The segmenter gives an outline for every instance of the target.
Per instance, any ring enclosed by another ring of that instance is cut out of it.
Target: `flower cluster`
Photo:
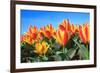
[[[69,20],[64,20],[63,22],[59,24],[57,29],[56,29],[51,25],[53,24],[50,24],[46,26],[44,26],[39,29],[35,26],[34,26],[29,25],[31,26],[27,29],[29,30],[22,35],[21,36],[21,48],[22,48],[24,44],[24,48],[27,44],[33,47],[31,47],[31,49],[32,53],[36,54],[38,54],[36,55],[40,57],[39,61],[42,57],[43,60],[44,58],[47,59],[44,61],[48,61],[52,59],[53,58],[55,61],[56,59],[57,58],[53,57],[58,52],[62,54],[63,53],[65,55],[69,54],[69,52],[70,52],[71,48],[76,48],[75,52],[76,50],[77,52],[77,47],[76,49],[77,45],[79,50],[81,45],[82,48],[83,45],[86,46],[87,50],[89,49],[90,37],[90,28],[89,24],[78,25],[70,24]],[[77,57],[76,55],[78,55],[78,54],[75,55],[74,53],[73,57],[70,57],[71,55],[69,57],[69,59],[73,59]],[[63,51],[59,49],[63,48]],[[84,57],[79,58],[82,59],[84,59]],[[66,47],[67,49],[68,52],[66,52]],[[85,56],[85,60],[87,57],[88,56]],[[60,60],[66,60],[64,59],[60,58],[62,59]],[[28,49],[30,50],[30,46]],[[56,50],[53,49],[58,49]],[[52,55],[53,55],[52,57],[51,55]],[[81,56],[77,56],[79,57]],[[70,45],[72,46],[69,46]]]

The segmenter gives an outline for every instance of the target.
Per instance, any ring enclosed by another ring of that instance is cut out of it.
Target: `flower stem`
[[[65,53],[65,49],[63,45],[63,53]]]
[[[88,44],[86,44],[86,48],[88,49]]]

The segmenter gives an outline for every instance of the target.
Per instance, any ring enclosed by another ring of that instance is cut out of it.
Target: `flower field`
[[[89,55],[90,51],[89,53],[90,37],[90,26],[87,22],[87,24],[76,25],[74,24],[70,24],[69,20],[63,20],[62,23],[58,24],[58,26],[56,30],[52,25],[53,24],[50,24],[46,26],[42,26],[40,29],[35,26],[30,25],[27,31],[28,32],[26,32],[22,35],[21,36],[21,63],[25,63],[29,62],[33,63],[34,62],[41,62],[58,61],[81,60],[89,60]]]

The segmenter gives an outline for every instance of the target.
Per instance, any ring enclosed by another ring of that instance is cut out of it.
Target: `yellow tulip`
[[[36,43],[35,47],[35,51],[34,52],[40,55],[43,55],[47,53],[49,47],[48,42],[47,44],[44,40],[42,43],[38,43],[40,42]]]

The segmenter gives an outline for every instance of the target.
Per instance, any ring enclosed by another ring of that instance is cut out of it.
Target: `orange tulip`
[[[30,37],[26,35],[22,35],[21,38],[21,42],[23,43],[24,42],[28,42],[26,43],[30,44],[34,43],[34,40],[30,38]]]
[[[78,25],[72,25],[74,24],[71,25],[69,21],[70,20],[65,20],[59,25],[62,25],[68,32],[73,33],[70,35],[74,34],[79,31],[79,29]]]
[[[89,44],[90,40],[90,28],[88,24],[83,25],[82,27],[82,24],[79,28],[79,36],[82,41],[86,44],[88,42]]]
[[[74,24],[70,25],[70,30],[72,33],[73,34],[74,34],[79,31],[79,26],[77,25],[72,25]]]
[[[39,36],[37,37],[42,39],[45,35],[44,36],[45,32],[45,27],[41,27],[43,28],[40,28],[38,35]]]
[[[70,25],[69,20],[65,20],[60,24],[68,31],[70,31]]]
[[[36,39],[38,32],[38,30],[36,26],[32,27],[33,26],[30,26],[27,33],[25,34],[27,35],[32,39]]]
[[[48,25],[45,27],[41,28],[41,32],[43,33],[45,37],[50,38],[52,37],[54,33],[54,29],[51,24],[49,25]]]
[[[37,36],[37,39],[42,40],[43,38],[43,34],[40,29]]]
[[[25,35],[21,35],[21,42],[23,43],[25,40]]]
[[[35,40],[37,37],[38,30],[36,26],[32,27],[31,25],[28,30],[28,32],[27,32],[23,35],[21,36],[21,40],[22,42],[26,42],[30,44],[33,44]]]
[[[62,25],[60,25],[58,30],[56,32],[54,37],[57,41],[57,42],[63,46],[65,46],[68,41],[69,37],[68,31],[66,30],[65,29]]]

